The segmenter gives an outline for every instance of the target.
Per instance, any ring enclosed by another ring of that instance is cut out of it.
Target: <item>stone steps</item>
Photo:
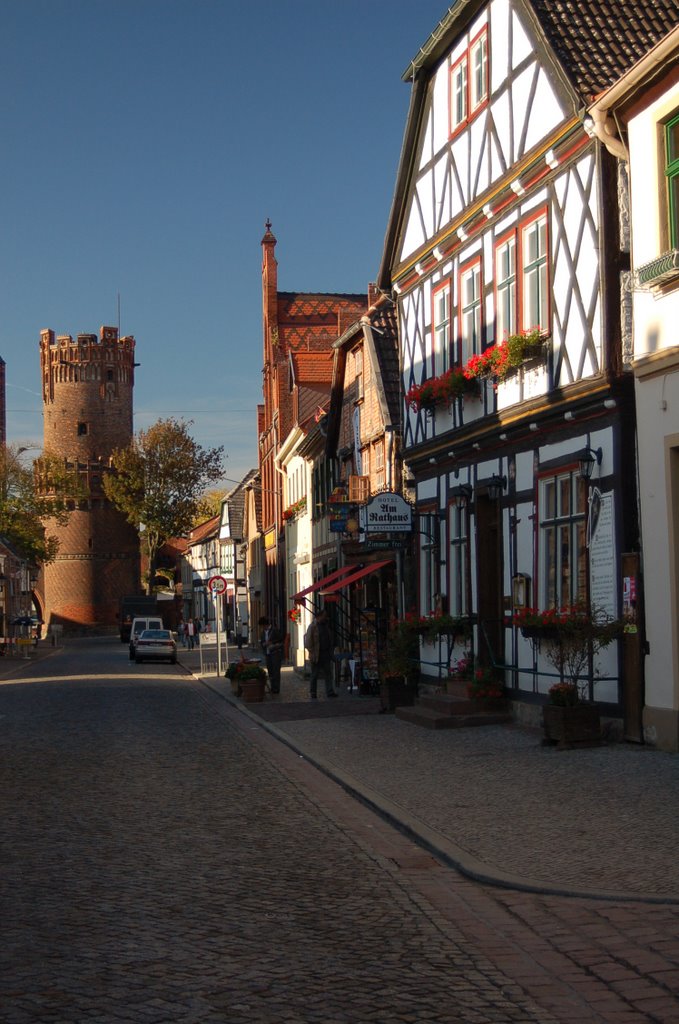
[[[424,727],[433,729],[474,727],[486,725],[504,724],[512,720],[508,702],[502,701],[492,708],[488,708],[483,702],[467,698],[461,694],[447,694],[423,695],[417,698],[416,704],[411,707],[395,708],[396,717]]]

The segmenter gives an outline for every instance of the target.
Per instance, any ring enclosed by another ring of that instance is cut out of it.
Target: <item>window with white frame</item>
[[[450,89],[450,130],[452,135],[468,121],[468,58],[466,52],[464,56],[451,68]]]
[[[454,504],[449,507],[449,516],[450,544],[448,589],[450,614],[454,616],[463,616],[468,614],[468,533],[468,510],[466,503],[458,505]]]
[[[439,532],[440,526],[437,515],[432,512],[421,512],[418,517],[419,529],[419,576],[420,612],[425,615],[429,614],[435,610],[437,596],[439,592],[439,559],[440,541]]]
[[[374,468],[374,482],[377,489],[385,487],[385,472],[384,449],[384,440],[381,439],[375,443],[374,448],[373,464]]]
[[[487,103],[489,91],[489,63],[488,30],[485,26],[472,41],[462,55],[451,65],[449,90],[450,126],[450,136],[455,134],[474,117],[477,112]]]
[[[432,338],[432,373],[436,375],[448,370],[450,362],[451,316],[451,284],[449,279],[435,286],[432,295]]]
[[[521,267],[522,277],[521,326],[523,330],[529,330],[535,327],[548,330],[548,251],[547,212],[543,211],[521,227]]]
[[[669,229],[670,244],[672,248],[679,248],[679,111],[665,124],[665,175],[667,180]]]
[[[472,115],[488,98],[488,40],[487,29],[484,29],[470,45],[470,78],[469,82],[470,98],[470,111]]]
[[[516,332],[516,238],[514,232],[511,235],[499,241],[495,249],[495,282],[496,302],[495,306],[496,322],[496,330],[495,339],[496,343],[500,343],[508,336]]]
[[[481,263],[480,258],[460,269],[460,333],[461,345],[460,362],[465,363],[471,356],[480,353],[482,345],[482,303],[481,280]]]
[[[539,484],[539,520],[540,524],[539,547],[539,600],[541,608],[560,608],[586,601],[587,548],[586,543],[586,486],[576,468],[540,478]]]

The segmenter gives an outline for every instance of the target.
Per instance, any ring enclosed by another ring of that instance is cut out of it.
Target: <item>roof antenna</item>
[[[118,335],[119,339],[121,335],[121,329],[120,331],[121,323],[121,304],[120,293],[118,290],[117,295],[117,317]]]

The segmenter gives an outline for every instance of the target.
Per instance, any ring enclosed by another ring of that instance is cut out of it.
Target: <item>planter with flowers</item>
[[[415,617],[411,615],[403,619],[394,619],[391,623],[386,637],[386,641],[380,662],[380,696],[382,712],[393,711],[397,707],[413,705],[415,699],[419,677],[419,635],[415,626]]]
[[[282,512],[282,517],[285,522],[291,522],[297,519],[299,515],[305,511],[307,506],[307,499],[305,495],[294,503]]]
[[[457,399],[467,396],[478,397],[479,391],[478,382],[466,376],[461,369],[450,369],[439,376],[430,378],[419,385],[412,385],[405,397],[405,403],[417,412],[422,410],[431,412],[438,407],[449,407]]]
[[[482,379],[492,379],[495,384],[503,381],[527,362],[538,359],[543,359],[546,353],[546,339],[541,335],[539,327],[510,335],[501,342],[489,347],[482,353],[472,356],[465,365],[462,372],[469,380]]]
[[[483,708],[494,708],[505,702],[505,693],[504,686],[497,678],[492,669],[488,668],[478,668],[473,671],[472,676],[466,686],[468,698],[479,704]]]
[[[225,675],[231,682],[232,692],[246,702],[262,702],[264,698],[267,676],[266,671],[258,661],[242,659],[232,663],[227,667]]]
[[[292,623],[297,624],[301,621],[301,611],[298,605],[288,611],[288,618]]]
[[[559,682],[553,685],[548,692],[548,702],[543,709],[543,720],[546,743],[557,743],[561,748],[596,743],[600,737],[600,719],[599,710],[592,700],[594,682],[592,668],[594,657],[622,634],[622,624],[599,609],[580,604],[560,609],[550,609],[544,612],[533,609],[525,609],[517,616],[516,623],[523,633],[540,643],[540,647],[559,674]]]

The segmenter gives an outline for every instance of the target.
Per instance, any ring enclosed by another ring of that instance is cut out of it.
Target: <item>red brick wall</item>
[[[55,339],[53,331],[42,331],[40,344],[44,415],[44,449],[77,468],[87,494],[64,527],[51,521],[47,532],[59,538],[58,558],[43,571],[46,623],[60,623],[72,631],[94,627],[106,630],[116,627],[119,598],[139,591],[139,554],[137,533],[104,497],[101,485],[113,449],[128,445],[132,437],[132,409],[135,341],[133,337],[118,338],[117,328],[102,327],[99,335],[61,336]]]

